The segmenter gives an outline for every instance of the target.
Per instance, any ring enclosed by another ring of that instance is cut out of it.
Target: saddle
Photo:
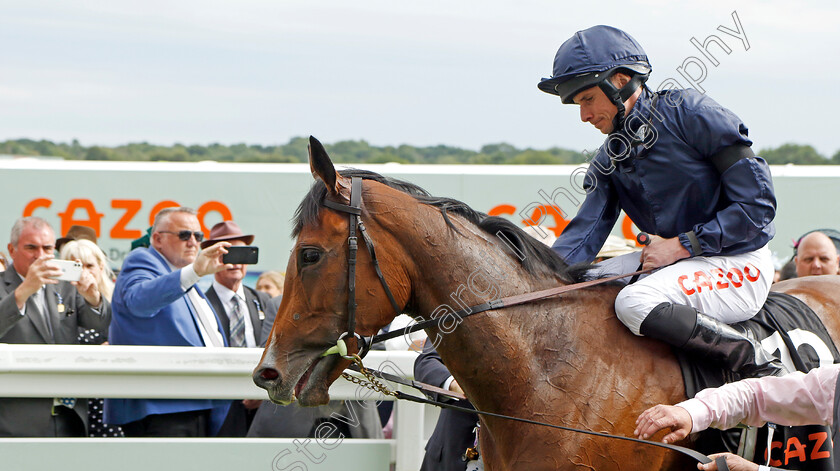
[[[705,454],[727,451],[734,453],[743,452],[744,457],[760,464],[768,464],[767,451],[769,447],[769,466],[795,470],[822,471],[840,470],[840,458],[835,468],[835,461],[840,453],[840,444],[836,453],[832,447],[834,431],[825,426],[804,426],[792,427],[772,425],[759,428],[753,444],[745,429],[722,431],[710,429],[699,434],[695,441],[696,448]],[[737,325],[751,329],[766,351],[772,351],[789,369],[805,372],[820,365],[840,362],[840,355],[823,324],[810,307],[795,297],[782,293],[771,292],[761,311],[752,318]],[[701,390],[741,379],[736,374],[675,350],[681,367],[687,396],[692,398]]]

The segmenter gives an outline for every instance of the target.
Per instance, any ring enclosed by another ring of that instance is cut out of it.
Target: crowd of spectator
[[[59,239],[48,222],[38,217],[20,218],[13,226],[8,246],[8,258],[0,251],[0,343],[54,344],[137,345],[262,348],[265,344],[282,297],[284,275],[278,271],[265,271],[257,280],[256,289],[243,284],[249,265],[222,263],[222,257],[229,247],[251,245],[256,236],[244,233],[235,221],[224,221],[212,227],[206,241],[194,209],[170,208],[160,211],[145,236],[135,241],[117,276],[104,252],[98,245],[95,230],[75,224]],[[312,437],[317,426],[336,414],[359,417],[360,425],[348,431],[346,423],[335,429],[355,438],[382,438],[382,423],[375,407],[356,401],[334,401],[320,408],[283,407],[259,400],[184,400],[41,398],[0,398],[0,436],[21,437],[205,437]],[[80,281],[57,281],[60,271],[52,262],[53,258],[81,263]],[[200,277],[213,275],[213,282],[205,292],[196,287]]]

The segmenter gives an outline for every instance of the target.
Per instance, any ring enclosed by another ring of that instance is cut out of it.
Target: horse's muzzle
[[[281,375],[276,369],[268,367],[258,367],[253,373],[252,378],[255,384],[259,387],[268,391],[270,396],[274,402],[278,402],[274,397],[276,392],[280,387],[282,383]],[[291,403],[293,399],[288,401],[278,401],[281,402],[286,402]]]

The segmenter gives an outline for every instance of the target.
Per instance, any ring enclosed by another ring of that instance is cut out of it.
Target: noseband
[[[350,206],[325,199],[323,202],[326,207],[349,215],[348,258],[348,300],[347,304],[348,318],[347,330],[339,336],[336,345],[327,350],[322,356],[337,354],[347,357],[347,349],[344,338],[356,337],[359,357],[363,357],[369,344],[362,336],[355,332],[356,324],[356,270],[358,246],[358,239],[356,235],[356,227],[361,235],[370,254],[374,269],[397,316],[403,309],[399,307],[386,280],[383,275],[376,255],[374,243],[366,231],[364,224],[361,219],[362,177],[351,177]]]

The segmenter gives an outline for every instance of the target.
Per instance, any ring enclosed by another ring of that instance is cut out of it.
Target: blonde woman
[[[110,302],[114,291],[114,274],[108,265],[108,259],[96,243],[86,239],[77,239],[64,242],[60,250],[60,258],[67,260],[79,260],[83,266],[97,281],[98,288],[102,296]],[[125,437],[120,426],[103,423],[103,399],[99,398],[88,399],[89,423],[89,436],[94,437]],[[87,329],[79,331],[79,343],[85,345],[107,345],[107,331],[101,332],[94,329]]]
[[[273,298],[283,294],[284,274],[277,271],[266,271],[259,276],[256,285],[256,290],[264,292]]]
[[[85,239],[67,241],[62,247],[60,253],[60,258],[67,260],[79,260],[82,264],[84,269],[88,271],[97,281],[98,288],[101,294],[110,302],[114,289],[114,276],[113,271],[109,268],[107,259],[103,251],[94,243]]]

